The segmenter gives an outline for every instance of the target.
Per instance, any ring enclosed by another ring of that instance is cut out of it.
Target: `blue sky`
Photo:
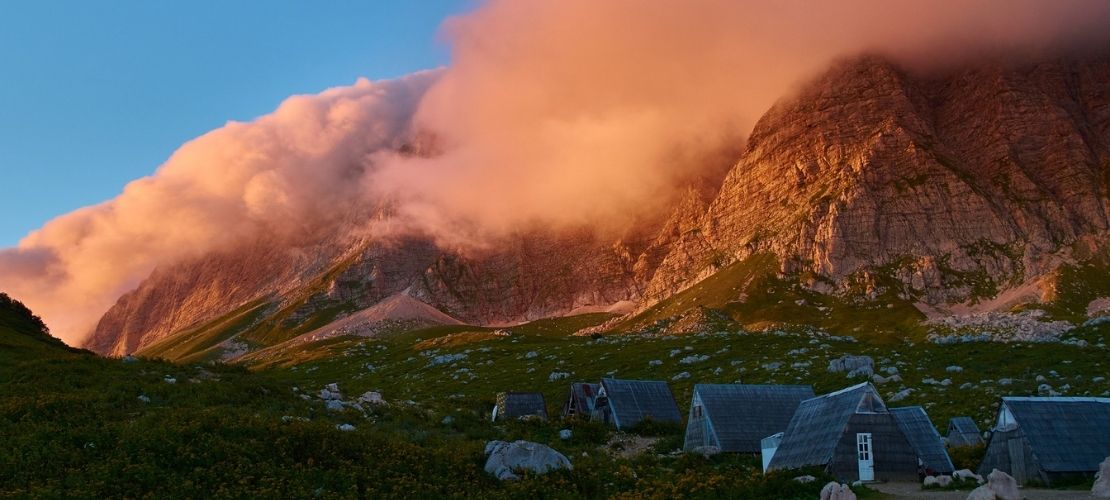
[[[24,235],[57,215],[116,196],[128,181],[153,172],[181,143],[232,120],[247,120],[273,110],[285,97],[352,83],[359,75],[378,80],[448,63],[448,48],[437,35],[443,18],[474,8],[475,0],[259,1],[224,1],[114,0],[110,2],[15,0],[0,4],[0,247],[14,246]]]

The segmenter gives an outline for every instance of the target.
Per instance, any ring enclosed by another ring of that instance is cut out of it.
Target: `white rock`
[[[992,490],[986,485],[982,485],[971,491],[965,500],[996,500],[997,498]]]
[[[674,381],[682,380],[690,378],[691,374],[688,372],[684,371],[673,376],[672,379]]]
[[[813,483],[816,479],[813,475],[804,475],[793,478],[794,481],[804,484]]]
[[[519,440],[514,442],[496,441],[489,441],[485,448],[485,453],[488,457],[484,470],[500,480],[515,480],[520,478],[513,470],[527,470],[542,474],[554,469],[573,469],[572,464],[564,455],[549,447],[538,443]]]
[[[385,401],[380,393],[373,391],[369,391],[360,396],[357,400],[361,403],[376,405],[386,405],[389,404]]]
[[[572,438],[572,431],[569,429],[563,429],[559,431],[559,435],[560,439],[564,440],[568,440]]]
[[[679,360],[679,364],[690,364],[699,363],[707,360],[710,357],[707,355],[691,355],[683,358]]]
[[[570,375],[570,373],[556,371],[549,374],[549,381],[555,381],[568,378]]]
[[[1021,500],[1022,496],[1019,490],[1017,482],[1013,477],[995,468],[988,476],[988,486],[999,500]]]
[[[827,370],[831,373],[848,372],[848,377],[865,376],[870,377],[874,372],[874,361],[868,356],[843,355],[839,358],[830,361]]]
[[[906,398],[913,392],[913,388],[908,388],[901,391],[895,393],[888,397],[887,402],[897,402],[902,400]]]
[[[144,403],[148,403],[151,401],[149,397],[145,395],[140,395],[136,398],[140,401]]]
[[[336,429],[340,431],[346,432],[350,432],[356,430],[355,426],[345,423],[344,424],[340,424],[336,426]]]
[[[847,485],[834,482],[828,482],[822,489],[820,493],[820,500],[856,500],[856,497],[854,493]]]
[[[168,376],[167,376],[163,379],[165,383],[170,384],[175,384],[177,380],[175,378]]]
[[[326,401],[326,409],[329,411],[342,411],[344,408],[343,402],[335,399]]]
[[[933,476],[926,476],[923,481],[922,485],[925,487],[935,486],[939,486],[938,482],[937,477]]]
[[[657,360],[653,360],[649,361],[648,365],[652,367],[659,366],[660,366],[664,363],[660,360],[656,359]]]
[[[950,486],[953,482],[953,478],[948,475],[941,475],[936,477],[937,485],[943,488]]]
[[[1104,459],[1100,466],[1099,470],[1096,474],[1095,481],[1091,490],[1091,496],[1098,498],[1110,498],[1110,455]]]
[[[968,469],[961,469],[954,472],[953,475],[954,478],[962,480],[974,480],[981,485],[984,482],[983,477],[973,472]]]
[[[946,372],[951,373],[958,373],[963,371],[963,367],[956,365],[951,365],[947,367],[946,368]]]

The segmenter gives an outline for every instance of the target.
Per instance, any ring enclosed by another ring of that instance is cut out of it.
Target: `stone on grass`
[[[573,432],[569,429],[563,429],[559,431],[559,435],[560,439],[564,440],[568,440],[572,438]]]
[[[961,469],[954,472],[953,475],[954,478],[962,480],[973,480],[980,484],[984,482],[983,477],[975,473],[968,469]]]
[[[830,361],[828,367],[827,371],[831,373],[847,372],[848,377],[854,377],[863,376],[870,377],[874,372],[874,363],[871,357],[867,356],[844,355],[839,358]]]
[[[953,482],[953,478],[948,475],[940,475],[936,477],[937,485],[943,488],[950,486]]]
[[[501,480],[516,480],[520,478],[515,471],[526,470],[542,474],[551,470],[562,469],[573,469],[572,464],[564,455],[546,445],[521,440],[509,442],[495,440],[487,443],[485,449],[485,454],[489,456],[483,470]]]
[[[341,400],[333,400],[326,401],[326,409],[329,411],[341,411],[344,409],[344,405]]]
[[[820,493],[820,500],[856,500],[856,497],[848,485],[838,483],[834,481],[826,484],[822,489]]]
[[[939,484],[936,476],[926,476],[923,481],[922,484],[923,487],[939,486]]]
[[[336,426],[336,429],[343,432],[350,432],[356,430],[355,426],[352,425],[347,423],[343,423],[345,424],[340,424]]]
[[[151,401],[149,397],[145,395],[140,395],[136,398],[140,401],[144,403],[148,403]]]
[[[382,395],[378,392],[370,391],[365,393],[357,399],[361,403],[365,403],[375,405],[387,405],[388,403],[383,399]]]
[[[813,475],[804,475],[793,478],[794,481],[804,484],[813,483],[816,479]]]
[[[1091,490],[1091,496],[1098,498],[1110,498],[1110,457],[1106,457],[1100,465],[1099,471],[1097,472],[1094,483]]]

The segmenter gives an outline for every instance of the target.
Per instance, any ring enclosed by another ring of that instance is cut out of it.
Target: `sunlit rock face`
[[[327,237],[327,227],[299,240],[263,239],[156,271],[103,316],[87,346],[101,353],[130,353],[170,334],[218,318],[256,300],[270,304],[254,321],[279,314],[284,326],[295,327],[326,311],[352,312],[398,293],[409,295],[467,323],[503,324],[574,312],[601,311],[629,300],[642,306],[662,300],[736,260],[758,252],[775,252],[785,273],[805,272],[828,279],[810,283],[830,293],[845,293],[849,282],[866,284],[882,273],[901,283],[904,296],[934,305],[964,301],[986,281],[1000,291],[1049,273],[1077,246],[1097,245],[1110,226],[1110,63],[1106,59],[1056,60],[1034,65],[988,65],[933,75],[911,74],[880,58],[866,57],[840,62],[796,94],[784,98],[757,123],[740,158],[723,180],[684,188],[670,212],[640,219],[621,234],[600,234],[591,230],[530,228],[480,251],[442,249],[430,237]]]
[[[750,138],[747,150],[698,224],[691,227],[699,236],[682,240],[665,259],[667,274],[656,275],[649,289],[659,298],[686,284],[675,276],[689,275],[713,253],[740,257],[758,251],[772,251],[784,259],[784,272],[807,270],[839,280],[863,270],[886,266],[906,285],[906,291],[928,302],[960,301],[973,291],[958,276],[982,275],[1005,287],[1050,271],[1058,262],[1058,250],[1108,230],[1107,190],[1110,179],[1110,63],[1105,59],[1063,60],[1028,66],[984,66],[940,76],[910,75],[882,59],[870,57],[840,63],[793,98],[781,101],[760,120]]]

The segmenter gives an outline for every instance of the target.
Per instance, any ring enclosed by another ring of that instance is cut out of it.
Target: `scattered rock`
[[[672,381],[675,381],[682,380],[690,378],[691,374],[688,372],[684,371],[675,375],[672,377]]]
[[[342,411],[344,408],[342,401],[333,399],[331,400],[327,400],[326,405],[326,409],[329,411]]]
[[[525,354],[525,359],[532,359],[537,357],[538,353],[535,351],[530,351]]]
[[[348,432],[355,431],[356,427],[350,424],[344,423],[345,424],[340,424],[336,426],[336,429],[343,432]]]
[[[828,372],[833,373],[847,372],[848,377],[866,376],[869,377],[874,374],[874,363],[871,357],[867,356],[844,355],[839,358],[829,361]]]
[[[389,404],[385,401],[380,393],[374,391],[370,391],[365,393],[358,398],[358,402],[363,403],[374,405],[387,405]]]
[[[679,364],[692,364],[701,362],[705,361],[709,359],[709,355],[691,355],[683,358],[679,360]]]
[[[958,373],[963,371],[963,367],[956,365],[951,365],[947,367],[946,368],[946,372],[951,373]]]
[[[981,485],[984,481],[982,477],[968,469],[961,469],[954,472],[953,475],[954,478],[962,480],[974,480]]]
[[[514,442],[496,441],[491,441],[486,444],[485,453],[488,457],[484,470],[500,480],[516,480],[520,477],[513,471],[520,470],[526,470],[542,474],[554,469],[573,469],[572,464],[564,455],[549,447],[538,443],[519,440]]]
[[[549,374],[549,381],[555,381],[565,379],[569,377],[571,373],[565,372],[556,371]]]
[[[163,381],[168,384],[175,384],[177,380],[173,377],[167,375],[167,376],[164,377]]]
[[[660,360],[656,359],[657,360],[653,360],[649,361],[649,367],[661,366],[664,363]]]
[[[559,431],[559,435],[560,439],[564,440],[568,440],[572,438],[573,432],[569,429],[563,429]]]
[[[811,475],[804,475],[800,476],[794,478],[793,480],[800,483],[805,484],[812,483],[817,479]]]
[[[952,476],[946,475],[941,475],[936,477],[937,483],[938,486],[944,488],[950,486],[953,482]]]
[[[939,484],[936,476],[926,476],[922,483],[923,487],[934,487],[939,486]]]
[[[141,402],[145,403],[149,403],[151,400],[148,396],[144,395],[140,395],[136,398]]]
[[[913,388],[906,388],[889,396],[887,400],[889,402],[897,402],[902,400],[908,397],[913,392]]]

